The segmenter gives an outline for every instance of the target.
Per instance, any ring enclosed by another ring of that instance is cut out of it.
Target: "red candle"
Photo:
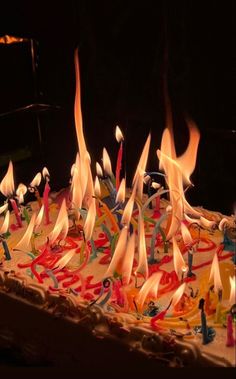
[[[19,210],[14,199],[10,199],[11,204],[16,218],[17,223],[19,227],[22,227],[22,221],[20,215]]]
[[[116,136],[117,142],[121,143],[120,144],[120,147],[118,152],[116,168],[116,190],[118,191],[120,184],[120,174],[122,167],[123,149],[123,140],[124,138],[122,133],[119,127],[117,125],[115,134]]]

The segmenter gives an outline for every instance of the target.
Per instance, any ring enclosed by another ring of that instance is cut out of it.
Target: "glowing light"
[[[138,294],[136,301],[141,310],[142,309],[145,301],[149,294],[152,298],[156,299],[157,298],[157,294],[161,278],[162,278],[163,273],[159,272],[156,272],[149,277],[143,285]]]
[[[219,267],[219,263],[217,253],[215,253],[212,263],[209,280],[210,283],[213,279],[214,281],[214,290],[217,291],[221,289],[222,289],[222,284]]]
[[[120,184],[116,197],[116,203],[123,203],[125,202],[126,190],[126,180],[123,178]]]
[[[4,196],[9,197],[13,195],[15,187],[14,184],[13,169],[13,165],[11,160],[9,163],[8,169],[6,174],[2,180],[0,184],[0,190]]]
[[[30,187],[37,187],[39,186],[41,182],[42,176],[40,172],[38,172],[33,179],[30,184]]]
[[[173,258],[174,268],[176,273],[178,277],[184,272],[185,272],[187,268],[186,269],[186,264],[181,253],[176,240],[174,236],[172,239],[173,245]]]
[[[115,135],[116,139],[118,143],[119,143],[124,140],[123,134],[122,134],[121,130],[118,125],[116,126]]]
[[[111,177],[113,175],[112,170],[111,161],[107,151],[104,147],[103,149],[103,167],[104,171],[107,175]]]
[[[7,211],[2,225],[0,229],[0,235],[4,235],[3,234],[7,233],[9,227],[10,213],[11,212]]]

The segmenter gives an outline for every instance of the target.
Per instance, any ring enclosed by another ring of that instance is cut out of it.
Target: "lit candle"
[[[19,227],[22,227],[22,223],[18,208],[15,201],[13,197],[15,187],[14,185],[13,166],[13,165],[11,161],[9,163],[8,170],[0,185],[0,190],[3,194],[3,195],[7,197],[7,198],[10,202],[12,206],[13,211],[14,211],[17,223]]]
[[[7,231],[8,233],[9,221],[10,215],[9,211],[7,211],[5,216],[4,221],[1,227],[0,232],[0,241],[2,244],[4,251],[4,253],[6,260],[10,260],[11,258],[11,257],[8,246],[6,241]]]
[[[122,133],[119,127],[120,126],[116,126],[115,136],[118,143],[120,143],[120,145],[117,158],[116,171],[116,190],[118,191],[120,184],[120,175],[122,167],[123,149],[123,144],[124,138]]]
[[[24,184],[20,183],[17,188],[16,193],[18,202],[21,208],[22,213],[28,225],[30,221],[30,218],[26,208],[22,205],[21,205],[24,201],[24,195],[25,195],[27,191],[27,187]]]
[[[40,186],[42,176],[40,172],[38,172],[33,179],[30,184],[28,188],[31,193],[35,193],[34,194],[38,202],[39,206],[40,208],[42,204],[42,203],[40,195],[38,189],[39,184]]]
[[[221,322],[221,311],[222,291],[222,284],[220,274],[218,258],[217,253],[214,256],[212,263],[209,280],[209,282],[213,280],[214,280],[214,290],[218,295],[218,302],[216,306],[215,322],[217,323]]]
[[[50,222],[49,211],[49,205],[48,198],[50,190],[49,182],[50,178],[49,172],[48,171],[46,167],[44,167],[42,172],[45,180],[45,186],[43,194],[43,199],[45,215],[45,223],[47,226]]]

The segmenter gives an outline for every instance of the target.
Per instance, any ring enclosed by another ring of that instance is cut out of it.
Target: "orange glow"
[[[107,175],[111,177],[113,174],[112,175],[112,170],[111,161],[107,151],[104,147],[103,150],[103,167],[104,171]]]
[[[66,202],[64,198],[63,201],[57,217],[57,219],[53,229],[49,235],[48,236],[49,241],[51,245],[55,242],[58,237],[62,240],[63,238],[64,240],[67,235],[69,226],[68,216],[67,213]]]
[[[30,246],[32,234],[33,234],[35,223],[36,217],[36,213],[34,212],[31,217],[30,222],[23,236],[14,248],[14,249],[19,250],[26,252],[31,251],[31,246]]]
[[[121,231],[119,237],[112,259],[106,272],[104,276],[104,278],[108,277],[113,276],[116,271],[119,270],[119,266],[122,261],[123,260],[126,249],[128,232],[128,227],[124,226]]]
[[[10,213],[11,212],[7,211],[2,225],[0,229],[0,235],[4,235],[3,234],[7,233],[9,227]]]
[[[134,257],[135,249],[135,233],[134,233],[129,237],[128,238],[127,247],[126,249],[124,258],[123,258],[121,270],[122,276],[122,281],[124,285],[128,285],[130,281],[132,270]]]
[[[187,266],[184,260],[179,248],[176,240],[174,236],[172,239],[173,243],[173,258],[174,268],[177,275],[179,278],[182,274],[182,273],[186,271],[187,267]]]
[[[138,251],[139,259],[138,266],[136,270],[135,269],[136,273],[140,273],[143,275],[146,280],[148,276],[148,268],[147,257],[146,246],[145,233],[144,222],[141,210],[141,209],[138,205],[139,210],[138,227]]]
[[[156,299],[157,298],[157,294],[161,278],[163,274],[164,273],[158,272],[156,272],[149,277],[143,285],[139,292],[138,297],[137,295],[136,301],[141,311],[143,307],[145,301],[149,294],[152,298]]]
[[[86,219],[84,225],[84,230],[85,238],[87,241],[91,239],[95,223],[96,217],[96,205],[95,200],[93,197],[89,207]]]
[[[100,198],[101,196],[101,188],[100,183],[97,175],[95,178],[95,180],[94,189],[96,197]]]
[[[22,183],[20,183],[17,188],[16,192],[16,196],[17,194],[19,204],[22,204],[24,201],[24,195],[25,195],[27,191],[27,187]]]
[[[181,284],[179,288],[177,289],[172,297],[172,306],[173,308],[177,305],[184,293],[186,285],[186,283],[182,283],[184,284]]]
[[[217,253],[215,253],[212,263],[209,280],[209,282],[214,281],[214,289],[216,292],[221,289],[222,289],[222,284],[219,267],[219,263]]]
[[[126,180],[123,178],[120,184],[119,188],[117,192],[116,199],[116,203],[123,203],[125,202],[126,190]]]
[[[13,195],[15,187],[14,184],[13,169],[13,165],[11,160],[9,163],[8,169],[6,174],[2,180],[0,184],[0,190],[4,196],[9,197],[12,195]]]
[[[42,176],[40,172],[38,172],[33,179],[30,184],[31,187],[38,187],[40,185]]]
[[[234,305],[236,302],[236,277],[234,276],[235,277],[230,277],[230,296],[229,301],[230,305]]]
[[[192,245],[193,241],[192,237],[186,225],[182,222],[181,223],[181,232],[183,240],[185,245],[190,246]]]
[[[118,143],[119,143],[124,140],[123,134],[122,134],[121,130],[118,125],[116,126],[115,135],[116,139]]]

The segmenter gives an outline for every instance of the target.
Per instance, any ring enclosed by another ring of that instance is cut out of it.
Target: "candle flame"
[[[22,183],[20,183],[17,188],[16,192],[16,196],[17,194],[19,204],[22,204],[24,201],[24,195],[25,195],[27,191],[27,187]]]
[[[124,140],[123,133],[122,134],[121,130],[117,124],[115,132],[115,137],[118,143],[119,143]]]
[[[210,221],[206,219],[207,218],[201,216],[200,218],[200,222],[201,226],[205,227],[203,228],[212,229],[216,224],[216,222],[214,221]]]
[[[230,296],[229,301],[230,305],[234,305],[236,302],[236,277],[234,276],[235,277],[230,277]]]
[[[220,231],[224,231],[224,230],[228,223],[228,219],[226,218],[222,218],[218,226],[218,227]]]
[[[122,277],[122,281],[124,285],[129,284],[131,276],[133,264],[134,257],[135,251],[135,234],[133,233],[132,235],[128,237],[127,247],[125,252],[125,256],[124,256],[121,269]]]
[[[36,217],[36,213],[34,212],[31,217],[30,222],[23,236],[17,244],[14,249],[16,250],[20,250],[26,252],[30,251],[31,249],[30,245],[31,239],[34,229]]]
[[[210,283],[213,279],[214,281],[214,290],[217,291],[221,289],[222,289],[222,283],[220,274],[219,263],[217,253],[215,253],[212,263],[209,280]]]
[[[97,161],[96,164],[96,172],[98,177],[103,177],[103,171],[101,166]]]
[[[63,257],[59,259],[55,266],[54,268],[53,266],[53,270],[57,269],[58,270],[62,270],[69,262],[73,257],[75,255],[76,251],[76,249],[72,249],[74,250],[69,250]]]
[[[100,183],[97,175],[95,178],[94,189],[96,197],[100,198],[101,196],[101,188]]]
[[[13,166],[12,161],[10,161],[9,164],[8,169],[6,174],[2,180],[0,184],[0,190],[4,196],[9,197],[13,195],[15,187],[14,185]]]
[[[96,208],[95,199],[93,198],[90,204],[87,215],[84,225],[84,232],[86,241],[90,240],[92,236],[95,223],[96,217]]]
[[[114,273],[119,271],[119,265],[122,262],[126,248],[127,242],[128,231],[128,227],[124,226],[120,233],[119,237],[112,259],[106,272],[104,276],[105,278],[114,275]]]
[[[81,189],[79,173],[77,168],[75,165],[74,169],[72,181],[71,185],[72,191],[72,203],[75,209],[80,209],[82,205],[82,189]],[[77,218],[79,218],[79,214],[77,211]]]
[[[179,248],[176,240],[174,236],[172,239],[173,245],[173,258],[174,268],[176,273],[178,277],[184,272],[186,271],[187,267]]]
[[[112,170],[111,161],[107,151],[106,148],[103,148],[103,167],[104,171],[107,175],[111,177],[113,174],[112,175]]]
[[[120,184],[119,188],[117,192],[116,199],[116,203],[123,203],[125,202],[126,190],[126,182],[125,178],[123,178]]]
[[[134,186],[130,197],[124,209],[122,217],[121,222],[122,225],[126,225],[129,226],[132,215],[134,204],[135,195],[136,191],[136,186]]]
[[[162,186],[160,184],[156,182],[152,182],[151,187],[155,189],[158,189]]]
[[[65,199],[63,199],[57,218],[56,222],[53,229],[49,235],[48,236],[49,241],[51,245],[55,242],[58,237],[61,239],[65,239],[66,236],[68,232],[69,224],[67,212],[66,203]]]
[[[175,292],[172,297],[172,306],[173,308],[177,305],[184,293],[186,285],[186,283],[182,283],[179,287]]]
[[[143,285],[139,292],[139,293],[136,300],[137,303],[139,308],[142,310],[143,306],[148,295],[153,296],[151,297],[155,299],[157,298],[157,294],[161,278],[162,278],[163,273],[161,272],[157,272],[153,274],[152,274]]]
[[[9,226],[10,214],[9,209],[6,213],[3,223],[0,229],[0,235],[2,235],[6,233],[7,233]]]
[[[35,231],[37,230],[40,225],[42,221],[44,212],[44,205],[42,205],[39,211],[35,221]]]
[[[8,202],[7,202],[2,206],[0,208],[0,214],[4,212],[5,212],[8,207]]]
[[[146,280],[148,276],[148,268],[147,257],[146,244],[145,233],[144,222],[140,206],[138,206],[139,210],[138,229],[138,251],[139,259],[138,266],[136,270],[135,269],[136,273],[141,273],[144,277]]]
[[[48,170],[45,166],[42,171],[42,173],[44,180],[46,177],[48,181],[50,177],[50,175]]]
[[[192,245],[193,241],[191,234],[189,230],[186,225],[182,222],[181,223],[181,232],[183,240],[185,245],[190,246]]]
[[[166,175],[166,181],[170,191],[170,200],[173,210],[171,218],[171,222],[168,230],[167,231],[167,241],[176,234],[180,226],[180,223],[183,217],[184,211],[189,212],[194,215],[200,216],[200,213],[195,210],[190,206],[185,198],[184,189],[184,184],[191,184],[190,177],[194,169],[196,164],[197,150],[200,137],[200,133],[195,125],[192,121],[188,121],[189,135],[189,141],[187,149],[182,156],[176,157],[172,128],[166,128],[164,131],[162,136],[161,149],[156,151],[159,159],[159,165],[160,169],[163,169]]]
[[[38,172],[33,179],[30,184],[31,187],[37,187],[39,186],[41,182],[42,176],[40,172]]]

